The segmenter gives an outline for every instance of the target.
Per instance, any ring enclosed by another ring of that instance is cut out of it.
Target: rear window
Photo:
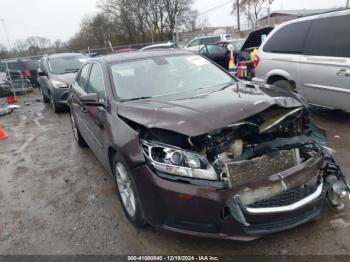
[[[346,15],[342,16],[339,16],[320,19],[316,20],[311,27],[308,37],[306,42],[304,51],[305,55],[323,56],[338,57],[350,57],[350,28],[349,23],[350,19],[350,15]]]
[[[283,27],[273,34],[271,38],[268,41],[263,48],[264,52],[279,53],[289,53],[291,54],[302,53],[306,37],[310,28],[312,21],[303,21],[301,22],[293,23]]]

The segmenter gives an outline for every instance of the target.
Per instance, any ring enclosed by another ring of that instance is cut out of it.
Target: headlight
[[[183,150],[172,146],[166,145],[160,143],[141,140],[142,145],[144,153],[147,158],[152,166],[158,171],[174,175],[201,179],[212,180],[217,180],[218,177],[214,169],[210,164],[206,158],[196,153]]]
[[[51,82],[54,88],[67,88],[67,84],[64,83],[56,80],[51,80]]]

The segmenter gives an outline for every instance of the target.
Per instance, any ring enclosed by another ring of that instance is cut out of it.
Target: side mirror
[[[88,93],[90,94],[83,95],[80,97],[80,101],[83,105],[88,106],[93,106],[97,107],[99,106],[106,107],[105,103],[99,101],[98,95],[95,93]]]
[[[46,74],[40,67],[37,71],[39,76],[46,76]]]

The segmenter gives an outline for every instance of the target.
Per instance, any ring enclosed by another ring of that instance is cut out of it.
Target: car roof
[[[211,38],[218,38],[219,37],[220,39],[220,36],[210,35],[212,36],[204,36],[196,37],[193,39],[192,40],[200,39]]]
[[[168,43],[164,43],[149,45],[144,47],[139,50],[145,50],[149,48],[164,47],[170,47],[174,45],[174,43],[170,42],[166,42]]]
[[[77,53],[60,53],[47,55],[47,57],[52,58],[66,57],[68,56],[79,55],[86,56],[85,54],[79,53],[75,52]]]
[[[165,49],[161,50],[152,50],[145,52],[129,52],[125,53],[113,54],[97,57],[89,60],[90,61],[97,61],[103,63],[107,63],[107,64],[116,62],[132,60],[149,58],[156,57],[165,56],[182,55],[191,54],[195,55],[194,53],[189,51],[177,49]]]
[[[275,32],[282,27],[286,26],[286,25],[298,22],[312,20],[324,18],[340,16],[345,15],[349,15],[350,13],[350,9],[346,9],[344,10],[338,10],[330,11],[322,13],[306,16],[290,20],[286,22],[281,24],[277,27]]]

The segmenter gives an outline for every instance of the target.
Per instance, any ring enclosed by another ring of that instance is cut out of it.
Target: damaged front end
[[[231,192],[222,210],[222,219],[231,216],[246,228],[247,232],[264,233],[274,232],[301,224],[319,215],[319,210],[311,215],[305,212],[294,217],[288,215],[313,203],[320,202],[327,198],[331,205],[339,209],[344,208],[344,201],[349,198],[349,187],[338,164],[334,158],[332,150],[327,147],[327,139],[324,131],[316,127],[312,122],[308,111],[304,107],[286,108],[274,105],[255,115],[217,130],[199,136],[191,137],[170,131],[154,128],[140,130],[141,141],[144,154],[151,168],[163,178],[196,185],[207,186]],[[280,221],[274,221],[269,218],[267,222],[260,224],[254,221],[256,216],[268,216],[272,214],[281,215]]]

